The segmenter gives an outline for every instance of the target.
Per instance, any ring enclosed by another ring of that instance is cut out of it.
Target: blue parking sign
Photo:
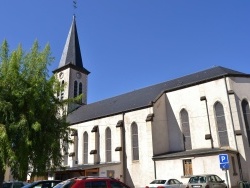
[[[220,164],[220,168],[224,170],[227,169],[229,169],[229,163],[224,163],[226,164]]]
[[[230,169],[229,168],[229,163],[228,154],[219,154],[220,168],[224,170]]]
[[[219,154],[219,159],[221,164],[228,163],[229,163],[228,156],[228,154]]]

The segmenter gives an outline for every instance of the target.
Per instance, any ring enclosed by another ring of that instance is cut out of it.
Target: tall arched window
[[[139,160],[139,149],[138,134],[138,127],[136,123],[134,121],[131,126],[132,142],[132,156],[133,160]]]
[[[61,100],[65,99],[64,98],[64,80],[62,80],[61,85]]]
[[[74,97],[78,96],[77,95],[78,89],[78,85],[77,81],[74,81]]]
[[[246,130],[247,134],[247,137],[249,145],[250,145],[250,116],[249,103],[244,99],[242,102],[242,108],[243,114],[245,125]]]
[[[80,81],[79,86],[79,95],[82,94],[82,83]]]
[[[219,138],[220,146],[229,146],[228,134],[227,129],[225,117],[223,106],[220,102],[216,102],[214,106],[216,117],[216,121],[218,130],[218,134]]]
[[[111,162],[112,153],[111,150],[112,152],[111,145],[111,131],[109,127],[106,129],[106,162]]]
[[[66,166],[68,165],[68,152],[69,146],[67,142],[65,141],[64,140],[62,144],[63,146],[63,165]],[[67,134],[66,134],[67,136],[69,135]]]
[[[189,119],[188,112],[184,109],[182,109],[180,113],[181,120],[182,132],[183,136],[184,150],[190,150],[192,149],[191,138],[190,130]]]
[[[88,164],[88,133],[85,131],[83,135],[83,162],[84,164]]]

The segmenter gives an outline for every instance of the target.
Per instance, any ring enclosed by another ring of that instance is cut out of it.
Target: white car
[[[157,179],[153,181],[150,184],[145,187],[146,188],[173,188],[186,187],[183,184],[183,183],[176,179]]]

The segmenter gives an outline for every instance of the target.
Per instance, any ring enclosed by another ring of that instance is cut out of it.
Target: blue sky
[[[186,75],[216,66],[222,66],[250,74],[250,0],[244,0],[77,0],[77,9],[73,9],[73,1],[69,0],[0,0],[0,43],[6,38],[11,49],[15,49],[20,43],[27,52],[37,38],[42,49],[48,42],[51,46],[52,56],[56,58],[50,68],[50,73],[57,68],[72,20],[73,14],[75,13],[84,67],[90,71],[89,78],[88,103],[94,102]]]

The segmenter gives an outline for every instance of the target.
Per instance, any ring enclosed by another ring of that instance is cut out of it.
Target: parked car
[[[56,185],[62,181],[60,180],[38,180],[40,181],[36,181],[30,184],[24,186],[21,188],[51,188],[55,186]]]
[[[129,186],[122,182],[116,179],[107,177],[96,177],[92,176],[94,177],[81,177],[69,179],[62,182],[56,185],[54,188],[129,188]]]
[[[20,188],[24,186],[25,184],[25,182],[19,181],[12,181],[10,182],[4,182],[2,186],[4,188]]]
[[[205,174],[203,175],[199,175],[191,176],[189,180],[186,188],[196,188],[194,187],[201,188],[227,188],[227,185],[226,185],[224,180],[223,180],[218,176],[214,174]]]
[[[153,181],[150,184],[145,187],[146,188],[170,188],[185,187],[183,184],[183,183],[176,179],[157,179]]]

